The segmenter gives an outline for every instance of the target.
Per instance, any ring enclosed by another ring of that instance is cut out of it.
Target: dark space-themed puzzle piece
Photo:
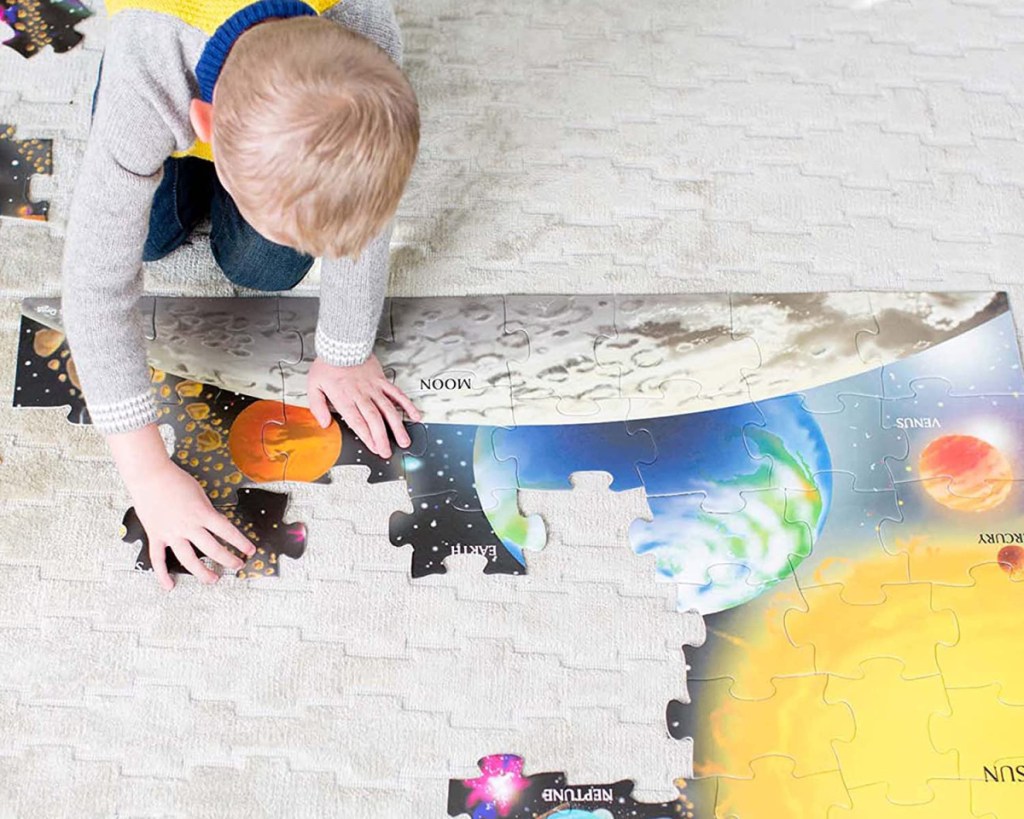
[[[305,524],[299,523],[286,523],[283,516],[289,499],[286,495],[248,487],[237,490],[234,503],[217,506],[218,511],[222,513],[252,541],[257,550],[252,557],[246,557],[229,544],[223,543],[230,552],[245,560],[245,565],[235,573],[238,578],[278,576],[280,569],[280,558],[285,556],[297,561],[304,554],[307,540]],[[153,568],[149,555],[148,539],[133,506],[125,514],[122,524],[122,540],[127,543],[140,543],[140,548],[135,564],[135,569],[152,572]],[[167,550],[167,568],[172,573],[188,573],[171,550]]]
[[[565,816],[577,819],[680,819],[711,816],[714,810],[714,780],[676,780],[679,797],[669,802],[647,803],[636,801],[632,795],[634,784],[630,779],[608,784],[570,784],[564,773],[554,772],[523,775],[524,758],[511,754],[496,754],[482,758],[478,763],[481,773],[478,777],[449,780],[448,816],[475,819],[496,819],[500,817],[515,817],[525,819],[542,819]]]
[[[34,202],[29,199],[30,178],[34,175],[50,175],[52,171],[52,139],[35,139],[19,140],[14,138],[16,126],[0,123],[0,216],[42,221],[47,219],[48,202]]]
[[[51,46],[55,52],[62,53],[71,49],[83,39],[83,35],[75,30],[75,26],[93,13],[79,0],[0,0],[0,19],[14,31],[14,35],[1,43],[27,58],[34,56],[47,46]]]
[[[64,334],[28,317],[23,317],[21,322],[13,404],[17,407],[69,407],[67,418],[72,424],[90,424],[90,419],[73,360],[70,354]]]

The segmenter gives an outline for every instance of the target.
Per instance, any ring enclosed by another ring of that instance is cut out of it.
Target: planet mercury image
[[[998,506],[1006,500],[1012,488],[1013,472],[1004,454],[987,442],[974,436],[950,434],[934,439],[924,450],[919,459],[919,473],[924,482],[923,487],[932,498],[945,507],[956,510],[974,512],[986,512]]]

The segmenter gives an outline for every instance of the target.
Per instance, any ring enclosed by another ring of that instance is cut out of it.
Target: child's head
[[[211,140],[218,174],[249,224],[269,239],[315,256],[356,256],[393,216],[413,165],[419,140],[419,113],[415,95],[401,71],[379,46],[328,19],[300,17],[259,24],[243,34],[232,48],[214,88]]]

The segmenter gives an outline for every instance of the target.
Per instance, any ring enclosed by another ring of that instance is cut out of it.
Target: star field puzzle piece
[[[217,508],[252,541],[256,548],[255,554],[247,558],[228,544],[224,544],[229,551],[245,560],[245,564],[235,575],[240,578],[278,576],[281,556],[299,560],[305,552],[307,539],[306,526],[301,523],[286,523],[283,518],[288,502],[288,495],[246,487],[238,490],[236,503]],[[132,506],[125,514],[122,524],[122,542],[141,544],[134,568],[140,571],[153,571],[149,553],[148,538]],[[166,551],[168,571],[172,573],[188,573],[171,550]]]
[[[1,43],[27,58],[32,57],[49,44],[57,54],[71,49],[83,39],[83,35],[75,30],[75,26],[93,13],[78,0],[0,0],[2,11],[0,19],[14,31],[14,36]]]
[[[522,817],[526,819],[642,819],[703,819],[714,815],[715,780],[676,780],[679,797],[669,802],[647,803],[636,801],[632,795],[634,784],[630,779],[608,784],[570,784],[564,773],[552,772],[523,776],[524,759],[511,754],[496,754],[479,759],[480,777],[449,781],[448,816],[475,819],[497,819],[501,817]]]
[[[413,510],[412,514],[399,511],[391,514],[389,532],[392,544],[397,547],[412,546],[411,573],[414,578],[446,572],[444,561],[452,555],[469,555],[483,557],[487,560],[483,570],[485,574],[526,574],[526,562],[521,548],[537,550],[542,547],[546,538],[543,521],[539,515],[524,516],[519,512],[516,490],[497,494],[498,507],[491,510],[466,510],[457,508],[455,493],[443,493],[412,498]],[[508,534],[502,538],[498,531]]]
[[[18,140],[14,138],[15,126],[0,123],[0,215],[30,220],[46,221],[48,212],[48,202],[34,202],[29,199],[30,178],[34,175],[50,175],[52,171],[52,139],[36,139]]]
[[[13,405],[17,407],[68,407],[67,421],[74,424],[90,424],[90,418],[78,378],[77,371],[64,334],[24,315],[21,320]]]

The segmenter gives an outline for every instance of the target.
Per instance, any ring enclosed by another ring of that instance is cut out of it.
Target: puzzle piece
[[[744,368],[744,379],[749,391],[749,400],[758,403],[783,394],[804,393],[810,387],[843,381],[859,376],[871,367],[857,356],[857,337],[863,333],[877,333],[877,326],[869,294],[862,292],[731,294],[731,331],[735,338],[750,338],[757,344],[761,366]],[[811,390],[811,395],[804,395],[807,412],[829,412],[843,409],[828,393]]]
[[[250,488],[243,488],[238,491],[236,503],[218,506],[218,510],[223,514],[251,540],[256,547],[255,555],[247,558],[227,543],[222,542],[233,555],[245,559],[245,564],[235,575],[240,578],[278,576],[281,556],[286,556],[294,560],[300,559],[305,551],[307,539],[306,526],[301,523],[285,523],[283,518],[288,501],[287,495]],[[132,506],[125,514],[122,524],[122,542],[141,544],[135,564],[137,570],[151,572],[153,568],[149,555],[148,538]],[[172,573],[188,573],[171,550],[166,551],[168,571]],[[214,563],[207,561],[212,568]]]
[[[833,743],[853,741],[855,734],[855,717],[849,708],[826,700],[823,695],[832,681],[824,675],[773,678],[774,696],[760,700],[746,700],[733,696],[730,691],[732,681],[728,679],[688,680],[689,705],[677,704],[669,715],[676,726],[675,738],[692,737],[694,746],[693,769],[698,776],[720,776],[749,777],[750,761],[767,754],[784,756],[795,760],[797,777],[835,769],[836,765]],[[813,730],[794,730],[796,725],[813,726]]]
[[[829,815],[829,819],[936,819],[947,817],[971,817],[971,782],[964,780],[948,780],[936,779],[928,782],[928,786],[934,793],[934,800],[918,805],[893,804],[887,797],[888,786],[885,781],[857,788],[851,788],[848,792],[853,805],[838,807]]]
[[[48,202],[34,202],[29,199],[30,178],[34,175],[50,175],[52,171],[52,140],[44,139],[14,140],[15,126],[0,123],[0,215],[31,220],[46,221],[48,212]]]
[[[462,780],[454,779],[449,781],[448,816],[475,819],[494,819],[512,815],[526,819],[657,819],[671,817],[710,817],[714,809],[714,780],[676,780],[679,798],[665,803],[645,803],[636,801],[632,796],[634,784],[629,780],[606,784],[570,785],[563,773],[541,773],[523,776],[524,759],[511,754],[487,756],[478,761],[481,776]]]
[[[643,403],[644,418],[696,412],[746,402],[749,390],[742,376],[761,364],[755,343],[732,333],[732,315],[729,294],[649,294],[614,296],[614,332],[603,330],[596,333],[595,356],[601,370],[610,377],[618,376],[618,396]]]
[[[392,340],[378,344],[377,353],[383,366],[394,373],[394,381],[428,417],[437,422],[470,424],[509,425],[513,423],[509,362],[525,359],[529,349],[524,333],[504,333],[505,313],[504,299],[501,295],[391,299]]]
[[[720,777],[715,817],[722,819],[746,819],[763,815],[770,809],[772,816],[787,817],[825,817],[833,807],[850,807],[850,797],[839,770],[835,768],[802,776],[795,775],[794,760],[781,756],[766,756],[750,761],[753,778]]]
[[[980,782],[998,782],[1000,778],[997,768],[1000,760],[1010,759],[1020,755],[1020,738],[1024,732],[1024,706],[1008,704],[1001,697],[1001,685],[995,684],[976,688],[946,688],[952,713],[933,717],[931,724],[931,735],[936,749],[941,752],[955,750],[959,759],[959,777]],[[1013,778],[1024,781],[1024,777],[1014,771]]]
[[[766,700],[776,695],[774,677],[810,676],[815,673],[813,649],[809,646],[797,646],[789,638],[785,629],[785,616],[791,610],[803,610],[806,604],[794,578],[790,575],[777,583],[769,593],[752,594],[748,602],[705,615],[706,639],[698,648],[686,652],[687,680],[729,680],[731,684],[728,690],[731,696],[747,700]],[[669,733],[678,740],[688,734],[679,725],[669,725]],[[715,707],[713,703],[697,703],[701,706]]]
[[[64,334],[23,315],[20,328],[18,354],[13,405],[17,407],[47,407],[68,406],[67,420],[74,424],[90,424],[90,419],[76,371]]]
[[[795,646],[813,645],[815,653],[815,670],[819,673],[850,677],[859,676],[861,663],[877,657],[888,657],[902,661],[906,678],[933,676],[939,673],[936,656],[938,646],[954,646],[960,638],[956,618],[951,610],[935,610],[932,605],[932,585],[925,584],[884,585],[885,602],[869,605],[854,605],[842,600],[842,587],[837,585],[803,589],[806,609],[790,609],[785,616],[785,626],[788,637]],[[914,624],[910,636],[902,626],[906,623]],[[856,633],[857,641],[846,640],[843,636]]]
[[[450,555],[474,555],[486,558],[485,574],[524,574],[527,570],[522,548],[540,549],[546,538],[543,522],[539,515],[524,517],[519,513],[515,489],[503,497],[499,497],[499,505],[495,511],[467,510],[457,508],[455,493],[420,496],[412,498],[413,513],[396,512],[391,515],[389,531],[392,544],[397,547],[412,546],[412,577],[446,573],[444,562]],[[510,531],[515,537],[501,537],[498,532]]]
[[[2,43],[27,58],[32,57],[47,45],[51,46],[56,53],[65,53],[84,38],[74,27],[93,13],[78,0],[2,0],[0,20],[14,30],[14,35]]]
[[[949,608],[956,614],[961,639],[953,646],[939,646],[937,657],[943,680],[950,689],[979,687],[997,684],[1002,686],[1001,699],[1010,704],[1024,706],[1024,667],[1021,663],[1003,661],[1007,647],[1015,644],[1023,584],[1012,576],[1012,566],[993,562],[976,566],[970,573],[975,585],[967,586],[935,585],[933,601],[936,608]]]
[[[873,292],[870,296],[879,329],[878,336],[863,335],[859,340],[859,352],[865,362],[882,367],[883,398],[901,398],[913,396],[910,381],[923,376],[942,376],[949,381],[955,395],[1006,395],[1020,392],[1020,356],[1006,293],[973,292],[943,293]],[[954,343],[958,349],[969,348],[970,354],[951,356],[947,352]]]
[[[595,347],[598,341],[615,336],[615,311],[613,299],[608,296],[512,295],[504,297],[504,333],[508,335],[525,334],[528,341],[529,356],[523,360],[508,360],[514,424],[551,423],[551,419],[561,416],[585,417],[591,422],[605,420],[601,402],[621,398],[616,370],[598,364]],[[622,420],[622,403],[608,409],[610,420]]]
[[[826,702],[835,704],[846,703],[856,722],[856,736],[847,741],[834,744],[844,780],[850,789],[883,781],[889,784],[888,798],[895,803],[906,804],[925,803],[935,799],[928,780],[957,777],[956,756],[952,753],[941,754],[932,746],[928,727],[933,715],[950,714],[949,703],[942,678],[938,675],[907,680],[905,667],[898,659],[878,658],[862,663],[860,676],[856,678],[830,676],[824,693]]]

